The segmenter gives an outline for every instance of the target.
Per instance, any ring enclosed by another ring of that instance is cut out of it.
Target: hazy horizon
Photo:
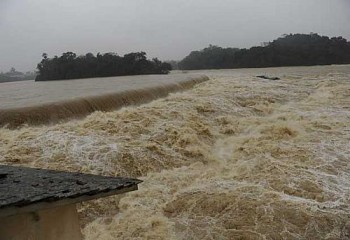
[[[151,57],[157,57],[163,60],[179,60],[186,56],[190,51],[202,49],[210,44],[226,47],[233,47],[246,48],[259,45],[263,42],[267,42],[289,33],[308,33],[313,32],[331,37],[336,36],[342,36],[350,40],[350,1],[344,0],[305,0],[285,1],[271,0],[267,1],[239,0],[221,0],[216,2],[205,0],[181,0],[177,1],[163,0],[137,0],[130,2],[106,0],[102,1],[90,0],[83,1],[5,0],[0,0],[0,71],[6,71],[13,67],[21,71],[34,71],[37,63],[41,60],[41,55],[44,51],[51,57],[69,51],[79,54],[103,52],[116,52],[121,55],[129,52],[144,51]]]

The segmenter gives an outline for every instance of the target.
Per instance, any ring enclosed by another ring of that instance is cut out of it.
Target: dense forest
[[[292,34],[286,35],[271,42],[262,44],[265,46],[253,47],[249,49],[227,48],[223,48],[216,46],[210,46],[200,51],[194,51],[177,64],[181,70],[207,69],[249,68],[289,66],[305,66],[318,65],[341,64],[350,64],[350,43],[342,37],[336,37],[330,38],[326,36],[321,36],[315,33],[309,34]]]
[[[156,58],[148,60],[145,52],[139,52],[126,54],[122,57],[114,53],[97,54],[96,56],[91,53],[85,55],[79,56],[72,52],[66,52],[59,57],[49,58],[44,52],[42,61],[37,65],[38,73],[36,81],[58,80],[69,79],[118,76],[146,74],[167,74],[171,69],[171,65],[168,63],[162,62]]]

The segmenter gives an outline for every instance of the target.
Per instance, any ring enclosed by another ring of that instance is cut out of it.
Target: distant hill
[[[108,53],[102,54],[98,53],[96,56],[91,53],[85,55],[79,56],[72,52],[68,52],[59,57],[49,58],[44,52],[42,61],[37,65],[38,73],[35,81],[63,80],[68,79],[91,78],[98,77],[123,76],[128,75],[155,74],[168,74],[171,69],[171,65],[168,63],[162,62],[156,58],[148,60],[145,52],[130,53],[123,56],[124,57],[119,56],[115,53]]]
[[[285,35],[271,42],[265,43],[264,46],[257,47],[253,47],[249,49],[227,48],[223,48],[211,45],[203,50],[191,52],[188,56],[178,63],[179,68],[183,70],[208,69],[248,68],[274,67],[285,66],[304,66],[319,65],[342,64],[350,64],[350,43],[342,37],[336,37],[330,38],[326,36],[321,36],[315,33],[309,34],[293,34]]]

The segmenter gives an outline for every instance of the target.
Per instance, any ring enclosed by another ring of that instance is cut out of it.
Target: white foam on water
[[[83,204],[79,209],[84,224],[82,229],[85,239],[350,239],[350,233],[350,120],[350,83],[348,66],[313,67],[229,70],[200,72],[211,77],[209,81],[198,85],[186,92],[173,94],[143,106],[125,108],[119,111],[103,113],[97,112],[82,120],[44,127],[27,127],[16,130],[0,129],[0,163],[15,164],[100,174],[139,177],[144,181],[135,192]],[[266,74],[281,77],[279,81],[260,80],[256,78],[262,71]]]

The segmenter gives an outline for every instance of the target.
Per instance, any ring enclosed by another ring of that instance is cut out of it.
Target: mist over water
[[[338,239],[350,239],[350,123],[350,66],[327,66],[323,67],[308,67],[199,71],[211,80],[196,85],[190,90],[169,96],[138,107],[129,107],[113,112],[96,112],[81,120],[74,120],[53,126],[25,127],[16,130],[0,129],[0,160],[2,164],[20,165],[117,176],[139,177],[144,181],[135,192],[82,204],[79,209],[84,223],[83,232],[86,239]],[[254,77],[262,74],[280,77],[278,81],[265,80]]]

